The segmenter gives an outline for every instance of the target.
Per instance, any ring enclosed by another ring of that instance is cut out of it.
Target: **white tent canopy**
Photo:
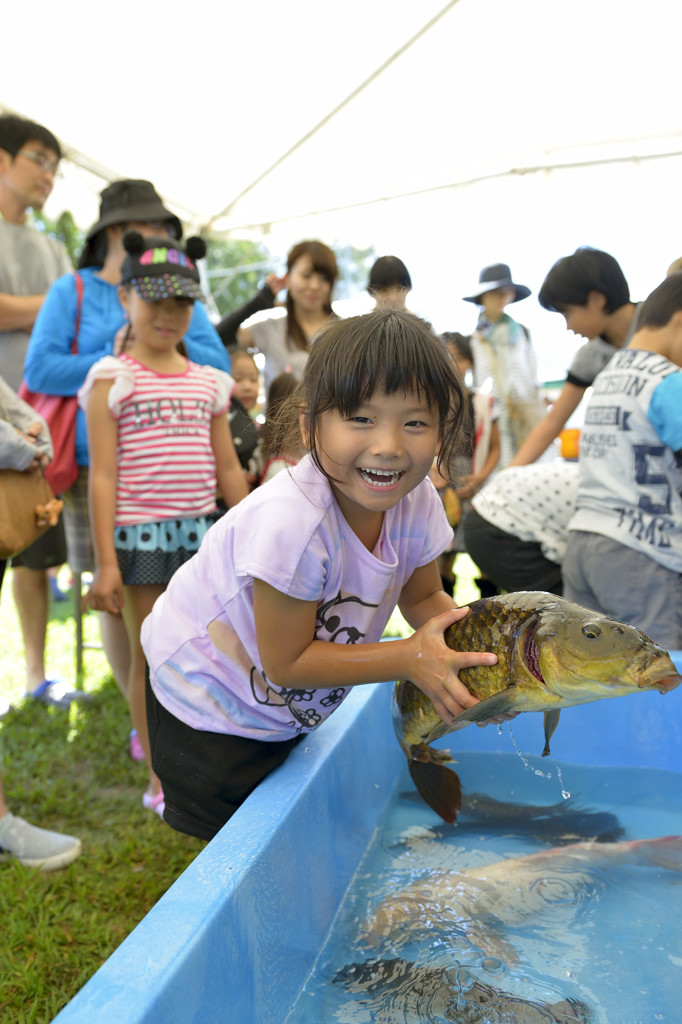
[[[670,260],[682,254],[676,186],[682,169],[682,127],[679,114],[679,12],[670,2],[621,0],[420,0],[347,0],[339,6],[312,0],[239,4],[122,2],[106,9],[80,0],[40,1],[6,17],[0,83],[0,107],[34,118],[55,132],[71,156],[45,210],[52,215],[69,208],[82,227],[96,219],[99,192],[108,179],[148,177],[190,228],[263,237],[280,259],[294,240],[310,236],[398,253],[406,260],[415,284],[412,306],[443,328],[470,329],[473,309],[460,304],[486,262],[509,261],[515,277],[536,290],[553,261],[581,243],[604,247],[618,257],[638,299],[661,279]],[[535,332],[562,340],[559,373],[570,357],[560,323],[529,299],[518,312]]]

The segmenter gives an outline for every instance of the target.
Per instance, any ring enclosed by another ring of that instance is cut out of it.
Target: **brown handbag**
[[[42,467],[21,472],[11,469],[0,469],[0,559],[5,559],[18,554],[32,544],[41,534],[57,523],[64,502],[55,498],[46,479]]]

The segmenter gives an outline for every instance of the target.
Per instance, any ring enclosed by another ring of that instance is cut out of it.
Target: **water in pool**
[[[577,1024],[650,1024],[679,1022],[682,987],[682,840],[649,841],[682,834],[682,775],[658,770],[561,765],[561,780],[551,760],[464,752],[456,757],[466,803],[457,825],[447,826],[418,798],[405,769],[354,878],[312,972],[285,1024],[409,1024],[460,1021],[464,1024]]]

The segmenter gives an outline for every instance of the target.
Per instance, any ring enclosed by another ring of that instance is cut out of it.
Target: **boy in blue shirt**
[[[664,647],[682,649],[682,371],[682,273],[674,274],[659,285],[639,308],[637,330],[628,346],[616,353],[595,380],[581,438],[577,508],[569,526],[569,541],[563,565],[564,597],[636,625]]]

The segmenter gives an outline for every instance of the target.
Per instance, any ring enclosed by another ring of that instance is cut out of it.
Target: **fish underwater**
[[[626,838],[626,832],[615,813],[582,806],[574,796],[548,806],[497,800],[482,792],[462,793],[462,805],[460,814],[455,825],[429,826],[429,834],[438,839],[446,839],[467,830],[474,832],[478,835],[505,835],[526,839],[530,838],[549,846],[560,846],[587,840],[610,843]],[[421,801],[420,795],[414,792],[402,794],[403,799]]]
[[[383,941],[398,935],[413,942],[433,933],[456,935],[467,946],[512,965],[520,960],[508,935],[530,923],[537,933],[544,919],[556,927],[558,916],[569,935],[571,924],[580,906],[589,900],[598,900],[601,893],[609,884],[616,884],[615,869],[633,867],[682,873],[682,835],[612,843],[583,842],[504,859],[483,866],[468,867],[460,871],[434,870],[383,899],[368,917],[363,933],[366,943],[376,948]]]
[[[441,719],[429,698],[409,680],[396,681],[393,693],[393,722],[396,736],[407,757],[410,774],[420,796],[447,824],[455,822],[463,800],[458,775],[445,765],[453,760],[447,751],[431,748],[432,742],[473,722],[482,724],[503,714],[543,710],[545,743],[542,756],[550,754],[550,743],[561,709],[651,689],[666,694],[682,682],[668,652],[648,639],[640,629],[548,593],[529,591],[496,596],[472,602],[468,615],[445,630],[445,641],[452,650],[492,651],[499,658],[494,666],[476,666],[458,671],[460,680],[480,702],[456,716],[449,724]]]
[[[465,970],[414,964],[399,957],[351,964],[336,973],[335,983],[344,984],[348,991],[366,997],[363,1001],[371,1010],[371,1020],[376,1022],[421,1021],[458,1022],[462,1024],[486,1024],[493,1021],[503,1021],[507,1024],[587,1024],[592,1019],[588,1008],[578,1000],[568,999],[553,1003],[528,1000],[475,980]]]

